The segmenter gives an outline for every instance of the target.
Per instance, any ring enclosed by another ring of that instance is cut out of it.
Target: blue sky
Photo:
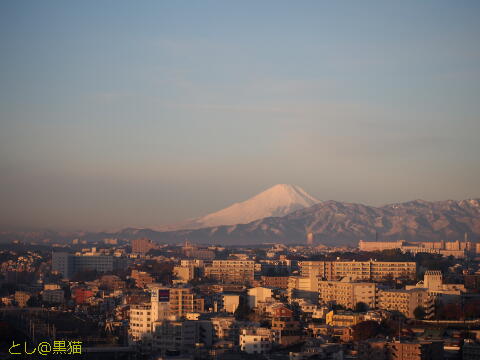
[[[78,1],[4,1],[0,3],[0,174],[0,227],[46,227],[62,229],[108,229],[126,226],[148,226],[165,224],[210,212],[247,198],[276,183],[297,184],[316,197],[376,205],[419,198],[434,200],[480,197],[480,142],[480,4],[476,1],[361,1],[240,1]]]

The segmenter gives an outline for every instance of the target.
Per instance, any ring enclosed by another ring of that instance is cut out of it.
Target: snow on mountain
[[[297,210],[309,207],[320,202],[318,200],[307,193],[300,186],[285,184],[278,184],[245,201],[234,204],[219,211],[175,225],[165,227],[164,230],[193,229],[224,225],[229,225],[244,224],[267,217],[277,217],[284,216]]]

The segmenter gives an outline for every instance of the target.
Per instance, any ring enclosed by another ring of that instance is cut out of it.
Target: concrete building
[[[386,342],[388,341],[366,341],[359,344],[358,349],[358,359],[383,360],[388,360],[392,359],[401,360],[436,360],[445,358],[444,357],[443,341],[403,341]]]
[[[287,291],[287,295],[290,301],[298,298],[307,300],[314,304],[318,304],[318,278],[315,276],[290,276]]]
[[[300,341],[302,337],[302,333],[301,329],[300,322],[294,319],[293,311],[289,309],[283,304],[279,304],[273,308],[271,323],[271,328],[275,333],[275,337],[273,341],[281,345],[290,345],[296,343]]]
[[[407,285],[406,289],[424,288],[425,289],[438,300],[445,302],[452,302],[459,301],[462,294],[466,292],[466,287],[462,284],[445,284],[443,281],[443,275],[441,271],[435,270],[427,270],[424,275],[424,279],[415,285]]]
[[[365,303],[368,307],[372,309],[376,307],[376,297],[377,287],[375,283],[361,282],[352,282],[350,278],[347,277],[339,281],[324,281],[322,280],[318,281],[319,303],[324,304],[334,304],[341,305],[348,309],[355,309],[356,304],[360,302]]]
[[[127,265],[127,260],[124,258],[107,255],[76,255],[63,252],[52,252],[52,270],[61,274],[65,278],[70,278],[77,273],[85,271],[96,271],[101,273],[120,269],[124,269]]]
[[[170,288],[159,284],[151,284],[147,287],[151,290],[151,302],[155,315],[156,321],[161,320],[160,313],[155,312],[156,307],[163,303],[168,303],[168,315],[177,318],[185,317],[187,313],[199,313],[204,312],[204,299],[197,295],[193,290],[193,288],[187,287]]]
[[[252,260],[213,260],[211,266],[205,266],[205,276],[223,283],[230,283],[249,284],[253,282],[255,270],[255,262]]]
[[[381,251],[391,249],[398,249],[404,252],[410,252],[414,254],[419,253],[431,253],[440,254],[444,256],[453,256],[457,258],[463,258],[470,254],[480,253],[475,245],[479,245],[468,241],[448,241],[426,242],[415,242],[402,240],[394,241],[386,241],[380,242],[359,240],[359,249],[362,251]]]
[[[156,325],[153,336],[152,350],[161,354],[164,355],[168,352],[173,353],[177,352],[183,355],[188,354],[193,354],[195,350],[198,346],[205,347],[210,347],[213,342],[213,327],[210,321],[193,320],[175,321],[170,321],[166,320]]]
[[[195,267],[190,265],[191,266],[174,266],[173,271],[173,273],[176,278],[185,282],[187,282],[195,278]]]
[[[241,328],[239,338],[239,343],[241,351],[245,352],[249,354],[263,354],[268,352],[271,350],[274,338],[274,331],[270,329],[261,327],[254,328],[242,329]]]
[[[152,249],[156,249],[156,246],[150,239],[146,238],[142,238],[138,239],[135,239],[131,241],[132,251],[134,253],[141,254],[145,254]]]
[[[398,311],[409,318],[414,318],[414,312],[417,307],[422,307],[425,311],[427,319],[433,315],[434,297],[429,293],[427,289],[419,288],[412,288],[414,289],[404,290],[397,289],[381,290],[378,291],[378,302],[377,304],[378,308],[391,311]]]
[[[134,304],[130,306],[129,317],[129,333],[131,340],[135,341],[139,341],[143,339],[147,341],[152,341],[150,340],[152,329],[153,320],[152,313],[151,304]]]
[[[144,271],[140,271],[138,270],[132,269],[130,277],[135,280],[135,286],[139,287],[140,288],[145,288],[150,284],[154,283],[155,281],[154,277],[150,274]]]
[[[273,288],[287,289],[288,287],[289,276],[261,276],[261,281],[263,286]]]
[[[238,307],[240,303],[240,295],[238,294],[222,294],[221,298],[222,298],[221,308],[226,312],[229,313],[234,313]]]
[[[239,333],[238,324],[233,316],[231,317],[214,317],[210,319],[212,323],[214,331],[214,341],[224,340],[226,341],[230,341],[233,343],[237,343],[239,338]]]
[[[257,306],[258,302],[264,302],[268,299],[272,298],[272,289],[263,287],[256,287],[248,289],[248,303],[250,308],[254,308]]]
[[[338,280],[347,276],[355,280],[362,280],[381,281],[390,277],[395,279],[399,278],[416,279],[416,262],[384,262],[369,260],[371,261],[305,261],[299,262],[302,277],[314,277],[318,276],[326,280]]]
[[[61,289],[53,289],[49,290],[43,290],[41,294],[42,300],[43,302],[51,304],[63,304],[65,297],[64,291]]]
[[[334,311],[332,310],[326,314],[326,324],[332,326],[337,326],[348,327],[353,326],[364,320],[363,319],[363,315],[359,313],[356,313],[348,311]]]

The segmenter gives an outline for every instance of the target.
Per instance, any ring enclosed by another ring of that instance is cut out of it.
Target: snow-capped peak
[[[267,217],[273,217],[283,216],[297,210],[309,207],[319,202],[318,200],[307,193],[299,186],[286,184],[278,184],[245,201],[234,204],[219,211],[176,225],[174,229],[191,229],[216,226],[227,225],[243,224]]]

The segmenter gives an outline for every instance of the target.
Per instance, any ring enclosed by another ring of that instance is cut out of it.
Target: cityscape
[[[155,1],[75,2],[7,0],[0,2],[0,304],[0,359],[200,360],[480,360],[480,3],[473,1],[308,1]]]

